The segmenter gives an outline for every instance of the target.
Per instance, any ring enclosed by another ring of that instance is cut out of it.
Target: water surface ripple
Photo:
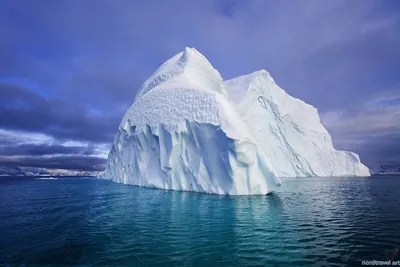
[[[282,178],[283,187],[278,191],[268,196],[232,197],[139,188],[90,178],[61,178],[57,180],[41,180],[22,178],[0,178],[0,265],[13,266],[59,266],[63,265],[90,266],[361,266],[361,260],[386,260],[386,256],[396,247],[400,247],[400,204],[397,198],[400,194],[400,177],[383,176],[367,178]]]

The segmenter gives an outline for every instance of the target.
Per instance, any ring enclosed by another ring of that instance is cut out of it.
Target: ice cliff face
[[[356,153],[334,150],[331,137],[320,121],[317,109],[306,103],[289,95],[275,83],[267,71],[261,70],[248,75],[241,76],[224,82],[231,100],[235,105],[238,112],[257,143],[268,157],[280,177],[321,176],[370,176],[368,168],[361,163]]]
[[[280,180],[270,162],[247,129],[232,103],[228,99],[219,74],[203,56],[194,49],[186,48],[185,51],[173,57],[163,64],[141,87],[133,104],[126,113],[120,125],[112,148],[109,154],[107,165],[103,178],[123,183],[155,188],[235,195],[266,194],[280,185]]]

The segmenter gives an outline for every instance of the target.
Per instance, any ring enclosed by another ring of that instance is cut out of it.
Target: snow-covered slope
[[[319,116],[316,108],[300,100],[289,95],[277,85],[267,71],[261,70],[248,75],[241,76],[224,82],[231,101],[235,103],[236,108],[252,135],[270,160],[279,176],[283,177],[308,176],[370,176],[368,168],[361,163],[357,154],[351,152],[339,151],[334,149],[330,135],[320,122]]]
[[[108,158],[107,167],[102,177],[123,183],[156,188],[193,191],[209,193],[237,195],[266,194],[280,185],[280,181],[268,159],[256,143],[233,106],[228,100],[219,74],[199,52],[192,48],[186,48],[185,51],[173,57],[163,64],[141,87],[133,104],[126,113],[121,123]]]

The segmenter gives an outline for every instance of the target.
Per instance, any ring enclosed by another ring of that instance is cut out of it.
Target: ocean
[[[390,176],[377,176],[368,178],[283,178],[281,190],[265,196],[222,196],[141,188],[87,177],[59,178],[54,180],[20,177],[0,177],[0,266],[203,266],[362,266],[373,261],[400,260],[400,255],[394,257],[393,250],[400,247],[400,177]]]

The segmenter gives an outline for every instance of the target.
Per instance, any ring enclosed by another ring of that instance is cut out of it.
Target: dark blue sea
[[[378,176],[367,178],[282,178],[283,185],[279,191],[266,196],[232,197],[148,189],[114,183],[94,178],[60,178],[56,180],[39,180],[35,178],[11,177],[0,177],[0,265],[9,266],[313,266],[362,266],[362,261],[386,260],[395,248],[400,246],[400,177],[388,176]]]

